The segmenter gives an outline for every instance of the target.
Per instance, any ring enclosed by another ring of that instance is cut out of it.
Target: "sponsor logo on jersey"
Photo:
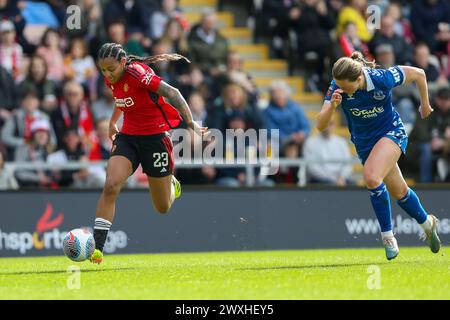
[[[128,97],[123,99],[115,98],[115,103],[116,107],[121,108],[126,108],[130,107],[134,105],[134,102],[132,98],[130,97]]]
[[[379,100],[384,100],[386,96],[385,95],[383,91],[375,91],[373,97],[374,99]]]
[[[355,108],[350,109],[351,114],[357,117],[368,118],[376,117],[385,110],[384,109],[383,107],[374,107],[374,108],[367,110],[362,110]]]

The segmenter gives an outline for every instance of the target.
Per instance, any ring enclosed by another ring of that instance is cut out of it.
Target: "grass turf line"
[[[427,247],[409,248],[403,247],[397,259],[390,261],[385,260],[383,248],[369,249],[230,252],[165,254],[106,255],[102,265],[93,265],[89,262],[75,263],[64,257],[0,258],[0,299],[189,299],[373,299],[450,299],[450,261],[444,247],[439,254],[432,254]],[[79,289],[70,290],[67,285],[74,273],[67,273],[68,266],[77,266],[81,268]],[[377,282],[378,271],[380,288],[372,288]]]

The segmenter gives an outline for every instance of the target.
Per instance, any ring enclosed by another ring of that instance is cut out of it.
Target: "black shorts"
[[[168,133],[164,133],[153,135],[140,136],[128,135],[122,133],[118,133],[114,140],[111,152],[111,156],[123,156],[130,160],[133,165],[133,174],[140,164],[142,165],[143,171],[147,176],[154,177],[164,177],[173,174],[174,165],[173,158],[173,146]]]

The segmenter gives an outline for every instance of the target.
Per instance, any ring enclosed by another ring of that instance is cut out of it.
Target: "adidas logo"
[[[167,169],[166,168],[162,168],[160,172],[160,173],[167,172]]]

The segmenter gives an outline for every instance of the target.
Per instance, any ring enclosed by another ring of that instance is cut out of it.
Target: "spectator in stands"
[[[108,135],[109,129],[109,118],[104,118],[96,121],[95,138],[90,146],[89,153],[89,160],[93,161],[98,160],[108,160],[110,156],[110,152],[112,147],[112,142]]]
[[[330,121],[330,125],[324,130],[318,134],[307,139],[304,146],[304,151],[305,159],[307,162],[307,171],[310,183],[316,183],[331,184],[339,186],[343,186],[354,183],[351,179],[352,169],[352,156],[347,141],[343,138],[332,133],[334,123]],[[322,161],[342,161],[346,163],[322,163]]]
[[[298,9],[302,0],[285,0],[281,1],[277,0],[263,0],[260,18],[256,22],[256,27],[257,39],[261,36],[267,37],[271,43],[271,47],[274,57],[282,59],[286,58],[287,55],[285,51],[286,43],[288,39],[289,27],[288,19],[295,19],[302,12]]]
[[[161,0],[161,9],[154,12],[150,17],[149,23],[150,29],[148,33],[151,39],[156,40],[160,39],[163,35],[165,30],[170,20],[176,20],[184,26],[188,26],[188,22],[184,17],[181,10],[178,6],[176,0]]]
[[[69,39],[80,38],[91,40],[103,35],[103,26],[101,18],[102,14],[101,3],[104,1],[96,0],[78,0],[78,5],[81,10],[80,19],[80,24],[78,28],[67,29],[66,33]]]
[[[216,168],[208,166],[203,166],[200,168],[175,168],[175,173],[179,181],[184,184],[198,185],[199,184],[210,184],[214,181],[216,174]],[[191,159],[194,159],[194,154],[195,150],[203,150],[203,143],[201,138],[196,137],[192,129],[188,129],[189,134],[182,137],[188,141],[182,141],[183,147],[180,151],[179,157],[180,155],[184,160],[187,155],[183,153],[187,146],[190,146],[190,153]],[[201,96],[197,94],[198,97],[202,97]]]
[[[408,44],[404,38],[400,36],[395,33],[394,24],[395,22],[391,16],[384,15],[381,20],[381,29],[377,30],[369,44],[369,48],[374,55],[376,47],[382,44],[390,44],[393,48],[395,56],[396,62],[399,64],[407,64],[412,62],[412,47]]]
[[[257,87],[253,81],[251,75],[243,70],[243,60],[239,53],[235,51],[229,51],[228,55],[227,60],[226,70],[219,75],[212,83],[212,88],[213,94],[220,93],[220,89],[226,85],[230,83],[235,83],[244,88],[248,96],[249,102],[253,104],[257,104],[258,94]]]
[[[29,87],[37,90],[38,95],[40,102],[40,106],[41,110],[49,114],[55,110],[58,106],[57,95],[57,89],[55,83],[47,78],[48,71],[47,64],[44,58],[38,55],[35,55],[31,57],[28,69],[26,74],[26,78],[19,84],[19,91],[26,91]]]
[[[187,37],[187,33],[185,27],[180,19],[176,18],[171,18],[165,26],[165,28],[160,40],[163,42],[170,43],[171,49],[171,53],[177,53],[189,58],[189,47]]]
[[[337,26],[336,30],[339,37],[344,30],[345,27],[348,22],[353,22],[357,26],[357,30],[359,38],[363,41],[367,43],[372,39],[372,33],[369,29],[366,22],[366,18],[367,0],[349,0],[347,5],[339,12]]]
[[[22,14],[26,21],[27,26],[39,26],[48,27],[57,29],[64,24],[64,17],[66,9],[65,10],[63,2],[57,3],[57,1],[53,2],[53,8],[52,7],[51,1],[25,1],[18,4]],[[56,9],[55,12],[51,9]]]
[[[66,79],[73,80],[79,83],[85,88],[88,89],[90,99],[95,102],[97,95],[96,87],[99,74],[98,73],[93,57],[88,54],[87,45],[86,41],[80,38],[72,40],[69,50],[69,54],[64,59]]]
[[[22,47],[23,51],[27,54],[33,54],[34,46],[29,43],[25,37],[23,33],[26,23],[26,21],[21,11],[20,5],[24,3],[23,1],[9,0],[0,0],[0,21],[8,20],[14,23],[17,36],[17,41]]]
[[[388,7],[386,8],[385,15],[393,19],[394,23],[394,30],[395,34],[402,38],[409,44],[413,43],[414,39],[415,39],[412,30],[410,21],[404,18],[402,14],[402,7],[400,3],[396,2],[391,2],[393,3],[389,3]]]
[[[289,17],[289,26],[296,34],[297,45],[296,50],[302,63],[308,79],[308,83],[310,91],[322,91],[322,87],[324,71],[327,66],[326,63],[329,59],[331,50],[331,39],[329,35],[330,31],[335,27],[335,22],[327,7],[325,0],[303,0],[303,5],[298,8],[300,13]]]
[[[11,175],[5,170],[4,169],[4,158],[3,153],[0,149],[0,190],[4,190],[17,189],[19,188],[18,184],[15,178]]]
[[[270,89],[270,102],[267,108],[264,110],[265,120],[268,130],[275,129],[279,129],[280,146],[291,140],[302,146],[310,132],[310,124],[301,106],[299,105],[290,98],[290,92],[291,90],[287,83],[281,80],[277,80],[272,83]]]
[[[16,33],[14,24],[9,20],[0,21],[0,65],[6,69],[11,75],[15,81],[19,81],[21,76],[21,68],[23,61],[23,50],[21,46],[16,42]]]
[[[76,130],[70,129],[65,132],[63,138],[63,145],[61,149],[49,155],[46,161],[53,164],[56,166],[59,164],[64,164],[70,161],[86,162],[88,159],[82,145],[82,137],[78,134]],[[102,186],[104,182],[96,175],[91,173],[89,169],[83,168],[84,169],[66,170],[54,170],[53,174],[59,186],[65,187],[69,186],[77,188],[85,188],[89,187],[93,188]]]
[[[176,65],[180,66],[184,66],[188,65],[184,62],[176,61],[171,62],[167,61],[160,61],[153,64],[152,68],[156,74],[157,74],[167,82],[170,83],[174,83],[177,76],[176,69]],[[168,54],[172,54],[170,43],[163,41],[159,41],[153,45],[152,50],[152,55]]]
[[[291,184],[297,185],[299,182],[299,166],[282,166],[280,165],[279,169],[276,175],[269,177],[273,180],[278,184],[286,184],[293,185]],[[298,159],[300,155],[301,147],[297,142],[291,139],[284,143],[282,151],[282,157],[289,159]]]
[[[392,91],[392,97],[393,103],[405,126],[407,133],[410,133],[416,120],[417,114],[417,110],[416,103],[419,103],[416,96],[415,84],[408,84],[410,85],[397,86]],[[381,44],[375,48],[376,62],[384,69],[388,69],[396,65],[394,50],[391,44]]]
[[[61,47],[61,38],[57,30],[48,28],[45,32],[42,37],[41,43],[36,52],[40,56],[44,58],[47,64],[48,68],[47,76],[49,80],[55,81],[56,83],[60,83],[64,78],[64,58],[63,53]]]
[[[222,98],[216,100],[212,108],[208,110],[207,127],[218,129],[224,132],[228,128],[227,125],[228,119],[230,115],[237,112],[245,118],[245,125],[247,129],[251,128],[257,130],[261,129],[265,127],[263,116],[260,111],[255,105],[249,104],[247,96],[244,89],[240,86],[235,84],[229,84],[223,89]]]
[[[92,110],[94,121],[98,121],[105,118],[110,119],[114,109],[115,103],[113,94],[109,87],[102,81],[100,92],[100,96],[98,100],[93,104]]]
[[[192,114],[193,120],[205,124],[206,120],[207,114],[205,106],[205,102],[202,95],[198,92],[193,92],[188,98],[188,104],[191,110]]]
[[[109,136],[109,126],[110,118],[105,118],[101,119],[95,123],[95,131],[89,136],[89,140],[87,140],[87,144],[83,146],[89,161],[107,161],[110,157],[110,152],[112,148],[112,141]],[[98,183],[98,186],[103,186],[106,179],[106,170],[104,165],[91,165],[88,170],[91,177],[89,179],[94,183]]]
[[[148,17],[151,15],[151,11],[149,14],[149,7],[145,4],[143,0],[111,0],[106,5],[103,11],[104,25],[108,27],[112,24],[118,21],[118,16],[126,28],[127,40],[132,40],[147,52],[149,51],[153,41],[148,37],[147,32],[149,25]]]
[[[206,101],[209,101],[211,94],[209,88],[212,82],[205,78],[205,77],[199,66],[195,65],[196,64],[191,64],[188,69],[188,73],[180,75],[176,80],[177,86],[184,97],[188,97],[194,92],[199,92],[203,97]]]
[[[22,15],[20,10],[18,7],[18,1],[10,0],[0,0],[0,21],[9,20],[14,23],[17,34],[21,37],[24,28],[26,24],[25,20]]]
[[[83,89],[80,84],[74,81],[69,81],[64,85],[63,92],[63,99],[58,109],[53,112],[51,116],[53,126],[58,138],[58,148],[62,148],[63,144],[62,138],[67,130],[74,130],[79,133],[83,141],[87,140],[94,129],[93,117],[90,110],[89,105],[85,102]]]
[[[363,53],[365,57],[370,58],[370,54],[369,49],[367,44],[360,39],[358,35],[357,30],[356,24],[352,22],[348,22],[345,27],[343,32],[339,38],[340,47],[344,55],[350,57],[354,51],[359,51]]]
[[[123,46],[127,53],[135,55],[142,56],[146,55],[146,51],[141,43],[136,39],[129,37],[126,32],[126,27],[125,22],[121,19],[117,19],[112,21],[108,26],[107,24],[107,30],[108,42],[112,42],[120,44]]]
[[[438,156],[437,168],[439,176],[442,181],[450,182],[450,174],[449,176],[450,168],[449,164],[450,158],[450,87],[446,87],[439,90],[436,94],[434,106],[436,110],[433,117],[430,120],[431,144],[432,152]]]
[[[450,30],[449,26],[450,22],[450,4],[445,0],[415,0],[411,7],[411,11],[410,20],[412,24],[412,28],[417,41],[425,42],[428,46],[433,54],[439,53],[439,52],[448,54],[448,48],[447,46],[450,39]]]
[[[333,18],[336,22],[337,24],[339,14],[340,12],[344,7],[347,1],[345,0],[328,0],[327,3],[329,11]],[[345,27],[345,22],[344,25]]]
[[[447,165],[449,157],[450,145],[450,87],[445,87],[438,90],[433,99],[433,105],[435,110],[429,118],[425,120],[418,119],[410,135],[410,145],[411,149],[406,155],[404,160],[405,165],[409,167],[412,173],[419,172],[419,181],[423,183],[429,183],[434,181],[434,168],[437,159],[440,159],[437,166],[440,179],[443,182],[447,177]]]
[[[224,144],[224,155],[225,161],[233,162],[237,159],[243,159],[245,156],[244,152],[250,147],[257,148],[257,146],[251,144],[250,139],[245,139],[244,134],[245,134],[247,117],[241,110],[234,110],[225,118],[225,127],[228,129],[234,129],[236,137],[226,136],[226,140]],[[245,167],[234,167],[230,168],[221,168],[217,169],[216,184],[229,187],[237,187],[245,185],[246,183],[247,176]],[[245,141],[245,150],[239,150],[236,141],[240,139]]]
[[[17,100],[16,87],[13,80],[11,76],[6,69],[0,66],[0,130],[7,119],[12,115],[11,113],[17,106]]]
[[[126,32],[131,34],[136,33],[144,34],[147,30],[148,26],[147,18],[148,20],[148,13],[142,0],[111,0],[106,3],[103,10],[103,23],[105,26],[109,26],[116,21],[117,17],[124,17],[124,24],[127,28]]]
[[[434,56],[430,54],[430,50],[426,44],[422,42],[417,44],[414,49],[414,66],[422,68],[425,72],[427,77],[428,85],[429,89],[432,93],[435,92],[437,87],[447,85],[447,80],[444,74],[440,69],[439,60]]]
[[[48,155],[53,151],[54,145],[51,144],[50,139],[50,123],[46,120],[36,120],[31,126],[31,131],[32,137],[29,143],[23,145],[17,148],[14,160],[18,162],[46,162]],[[16,177],[21,187],[39,187],[43,188],[50,187],[54,187],[55,183],[50,170],[20,170],[16,171]]]
[[[45,121],[49,121],[48,115],[39,110],[40,101],[36,90],[32,88],[27,88],[26,91],[22,91],[20,95],[21,99],[20,105],[20,109],[17,110],[12,117],[8,118],[2,129],[1,135],[3,142],[8,149],[8,153],[7,160],[12,159],[17,148],[22,146],[31,140],[32,136],[31,128],[34,121],[42,120]],[[56,137],[52,128],[50,128],[50,140],[52,144],[56,144]]]
[[[215,12],[209,9],[205,9],[202,14],[200,23],[193,27],[189,35],[188,40],[191,57],[193,62],[199,65],[202,71],[205,75],[214,77],[224,70],[228,51],[228,40],[221,35],[217,30],[217,17]]]

